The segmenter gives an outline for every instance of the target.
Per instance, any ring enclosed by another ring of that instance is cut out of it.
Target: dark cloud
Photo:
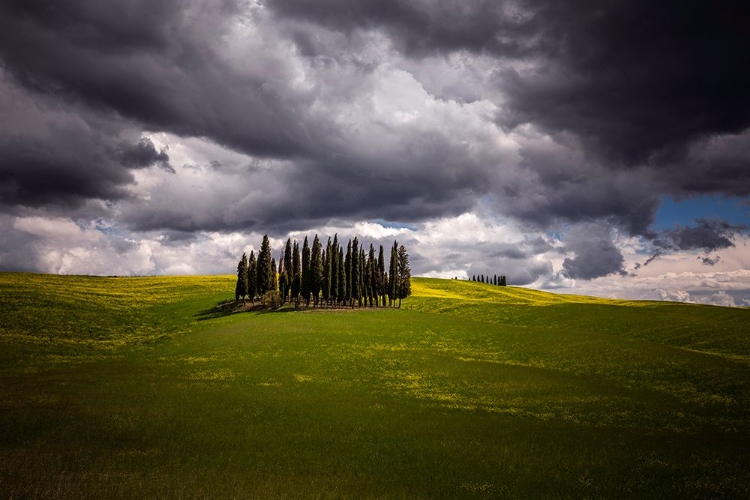
[[[663,180],[673,187],[675,193],[688,196],[704,194],[721,194],[741,197],[750,195],[750,178],[747,174],[750,163],[750,131],[736,134],[724,134],[701,138],[692,143],[686,153],[680,157],[669,162],[664,170],[660,172]]]
[[[507,57],[518,57],[532,53],[542,41],[535,36],[538,29],[538,20],[517,4],[484,0],[469,3],[450,1],[411,2],[400,0],[366,0],[358,1],[336,0],[325,0],[313,3],[302,0],[272,0],[267,3],[280,18],[291,18],[320,24],[329,29],[350,32],[361,30],[382,30],[387,32],[400,49],[410,55],[419,56],[440,52],[464,50],[476,52],[487,51]],[[304,54],[311,54],[309,40],[297,40]]]
[[[533,130],[517,132],[521,171],[501,184],[497,198],[498,210],[502,213],[514,216],[540,228],[550,228],[562,222],[573,223],[605,220],[632,235],[653,236],[650,226],[661,203],[657,183],[652,172],[645,168],[638,168],[630,171],[612,170],[601,162],[587,158],[579,141],[572,137],[559,136],[554,140]]]
[[[708,256],[698,257],[698,261],[699,260],[705,265],[712,266],[716,264],[721,260],[720,256],[716,255],[712,257]]]
[[[33,250],[36,238],[32,235],[14,230],[13,223],[13,218],[0,213],[0,232],[3,236],[0,240],[0,268],[4,271],[35,272],[39,271],[40,267]]]
[[[566,3],[550,2],[538,10],[540,35],[552,43],[541,44],[546,50],[537,52],[532,70],[499,70],[498,83],[510,96],[500,122],[510,126],[530,121],[552,132],[569,131],[580,137],[591,151],[599,152],[615,162],[636,163],[645,161],[655,153],[686,146],[692,140],[709,134],[738,132],[750,126],[750,97],[745,90],[750,84],[750,56],[739,48],[747,44],[746,20],[750,11],[747,5],[734,2],[705,6],[681,2],[635,2],[623,0],[592,4],[588,2]]]
[[[700,250],[707,254],[696,258],[705,265],[712,266],[720,261],[720,255],[708,256],[710,252],[735,247],[734,241],[738,235],[747,230],[745,225],[735,225],[721,219],[697,219],[694,226],[686,226],[678,225],[673,229],[664,231],[652,240],[654,252],[642,265],[646,266],[662,255],[675,252]],[[638,265],[636,270],[642,266]]]
[[[110,153],[117,145],[118,137],[124,128],[121,123],[93,119],[84,111],[31,95],[16,86],[0,71],[0,192],[0,203],[6,210],[18,205],[35,207],[52,204],[68,207],[81,205],[88,198],[120,199],[124,196],[122,186],[132,181],[131,173],[116,162]]]
[[[240,15],[238,2],[226,1],[209,5],[177,0],[162,2],[132,0],[125,2],[89,2],[66,0],[52,4],[37,0],[4,2],[0,8],[0,55],[7,69],[29,88],[65,99],[75,99],[97,108],[111,109],[152,129],[167,130],[180,135],[210,137],[224,144],[259,155],[292,156],[310,147],[310,140],[300,120],[306,110],[291,99],[299,96],[285,95],[286,74],[273,66],[260,67],[250,74],[244,74],[229,65],[216,53],[230,22]]]
[[[273,0],[267,3],[281,19],[290,17],[342,31],[379,30],[386,32],[401,50],[414,57],[462,50],[490,55],[507,64],[498,64],[497,83],[509,97],[498,120],[508,127],[531,122],[553,132],[570,131],[579,136],[589,147],[616,161],[643,162],[653,153],[686,145],[692,139],[709,134],[738,132],[750,126],[750,97],[744,89],[750,87],[750,55],[742,49],[748,42],[746,27],[750,6],[735,2],[724,2],[708,7],[676,1],[658,2],[618,0],[603,2],[557,2],[542,0],[521,3],[484,1],[467,3],[439,0],[419,2],[365,0],[361,1],[327,0],[312,3],[299,0]],[[302,52],[310,53],[309,42],[301,41]]]
[[[613,241],[610,228],[602,224],[585,224],[571,228],[565,236],[565,251],[575,253],[574,257],[565,259],[563,263],[563,272],[569,277],[575,279],[591,279],[615,273],[624,274],[624,257]]]
[[[0,69],[0,182],[0,205],[9,211],[15,206],[35,207],[54,206],[67,210],[84,205],[88,199],[118,200],[127,197],[125,187],[134,181],[131,169],[141,169],[154,165],[173,172],[166,151],[157,152],[152,142],[146,138],[138,138],[138,133],[131,124],[114,117],[92,112],[73,103],[61,102],[48,96],[31,93],[20,87]]]
[[[553,246],[548,242],[541,238],[536,238],[527,240],[520,244],[504,243],[495,245],[495,250],[490,252],[488,256],[492,258],[499,258],[511,260],[525,259],[553,250]]]
[[[713,251],[718,249],[732,247],[734,244],[731,239],[734,235],[735,227],[724,221],[697,220],[698,225],[694,227],[689,227],[679,228],[668,233],[672,240],[679,249],[683,250],[702,249],[708,251]]]
[[[120,145],[119,150],[115,153],[117,157],[124,166],[137,169],[144,168],[154,165],[158,165],[161,168],[171,173],[175,173],[174,169],[169,163],[169,155],[163,150],[157,152],[153,142],[147,138],[142,138],[138,143],[132,144],[124,144]]]
[[[655,245],[660,248],[675,250],[701,250],[710,252],[735,246],[733,240],[738,232],[745,228],[741,226],[732,225],[726,221],[713,219],[698,219],[695,226],[679,226],[675,229],[666,231],[662,238],[655,240]]]

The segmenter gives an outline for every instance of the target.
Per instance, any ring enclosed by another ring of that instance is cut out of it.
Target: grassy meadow
[[[233,276],[105,278],[0,273],[0,499],[92,498],[749,498],[750,490],[750,310],[668,303],[615,301],[448,280],[413,279],[413,294],[400,309],[223,313],[215,305],[233,296]]]

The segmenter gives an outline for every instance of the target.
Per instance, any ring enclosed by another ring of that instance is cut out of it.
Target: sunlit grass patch
[[[105,348],[116,348],[124,345],[155,341],[176,334],[187,333],[198,318],[193,317],[198,311],[184,308],[192,301],[200,301],[207,308],[216,301],[206,303],[206,298],[227,296],[233,282],[231,276],[204,277],[159,277],[125,278],[44,275],[16,273],[0,273],[0,340],[12,341],[62,343],[73,347],[77,344]]]

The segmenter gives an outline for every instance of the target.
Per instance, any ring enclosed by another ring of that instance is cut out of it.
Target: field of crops
[[[234,294],[233,277],[90,278],[0,273],[0,498],[689,498],[750,497],[750,310],[651,302],[621,302],[456,281],[413,279],[413,296],[398,310],[249,312],[227,315],[214,307]]]

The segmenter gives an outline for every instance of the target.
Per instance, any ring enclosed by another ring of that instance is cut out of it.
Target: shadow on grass
[[[221,318],[232,315],[250,312],[266,314],[279,313],[285,313],[296,312],[306,310],[306,307],[296,307],[288,305],[283,306],[277,309],[270,309],[259,303],[252,304],[248,303],[245,304],[233,302],[221,303],[212,308],[201,311],[195,315],[198,321],[202,321]]]
[[[212,308],[201,311],[195,315],[199,321],[215,319],[235,314],[246,312],[251,312],[263,310],[263,306],[260,304],[245,304],[233,302],[227,302],[225,303],[221,303]]]
[[[259,303],[253,304],[245,304],[233,302],[221,303],[212,308],[201,311],[195,315],[198,321],[202,321],[220,318],[231,315],[249,312],[264,314],[290,313],[310,311],[323,312],[347,312],[361,309],[359,308],[354,309],[349,307],[324,307],[318,308],[301,305],[287,304],[276,309],[268,308]]]

